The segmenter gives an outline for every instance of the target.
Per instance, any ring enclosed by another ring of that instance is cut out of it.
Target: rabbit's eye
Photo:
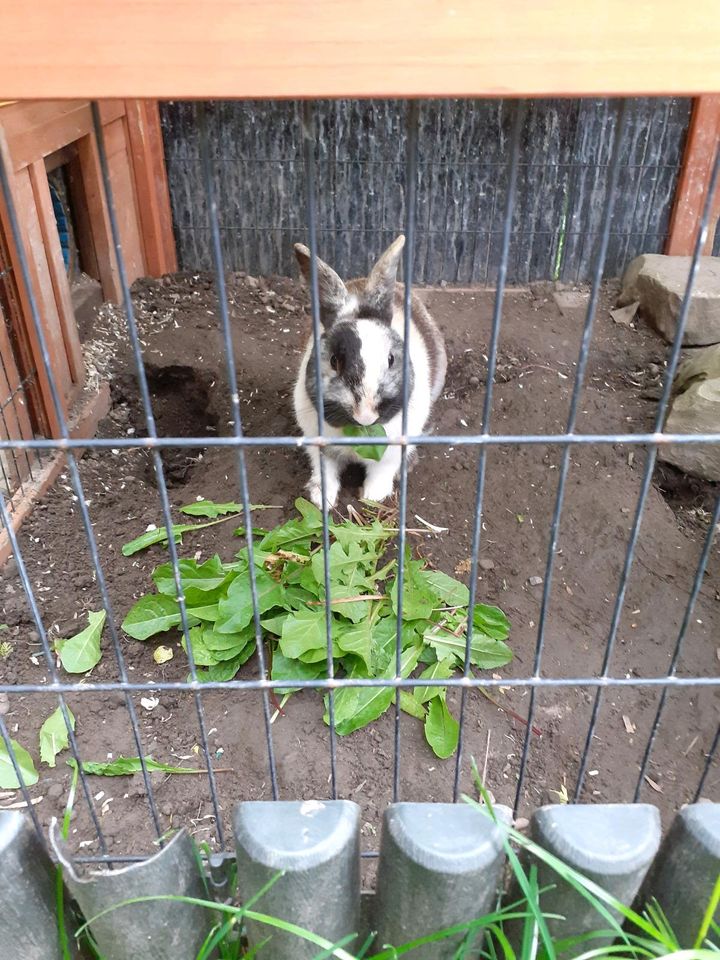
[[[337,357],[336,355],[332,355],[330,359],[330,363],[331,367],[334,371],[336,371],[338,367],[338,362]]]
[[[388,359],[388,366],[391,367],[394,365],[395,358],[393,353],[390,353]]]

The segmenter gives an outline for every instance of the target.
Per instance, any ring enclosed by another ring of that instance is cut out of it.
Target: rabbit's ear
[[[363,299],[365,303],[379,318],[391,322],[395,295],[395,286],[400,258],[405,242],[405,235],[400,235],[386,250],[381,256],[373,268],[367,279]]]
[[[335,271],[320,258],[316,258],[317,268],[320,316],[321,321],[326,328],[330,327],[347,308],[348,299],[348,291],[344,283]],[[294,244],[294,251],[304,279],[309,289],[311,282],[311,252],[304,244]]]

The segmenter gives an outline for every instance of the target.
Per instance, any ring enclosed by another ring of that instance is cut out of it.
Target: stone
[[[479,565],[482,570],[487,571],[491,570],[495,568],[495,564],[493,560],[487,558],[483,558],[479,560]]]
[[[720,343],[699,351],[679,366],[673,386],[673,397],[663,430],[667,433],[689,434],[708,434],[717,433],[720,440]],[[720,443],[694,445],[682,444],[661,445],[658,450],[659,458],[688,474],[713,482],[720,482]]]
[[[649,323],[669,342],[673,342],[681,307],[687,284],[691,257],[667,256],[659,254],[648,254],[638,257],[630,263],[625,273],[618,306],[624,306],[639,300],[641,316]],[[688,313],[683,341],[687,346],[702,346],[720,343],[720,257],[701,257]]]
[[[532,586],[540,586],[543,582],[543,578],[539,576],[532,576],[528,578],[528,584]]]
[[[569,316],[582,314],[586,311],[589,299],[589,293],[585,291],[575,290],[558,290],[553,293],[553,298],[563,316]]]

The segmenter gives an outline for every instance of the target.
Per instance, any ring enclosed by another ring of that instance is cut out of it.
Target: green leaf
[[[39,777],[30,754],[18,743],[10,738],[11,750],[22,775],[23,780],[26,786],[32,786],[38,782]],[[21,788],[4,740],[0,739],[0,788],[13,790]]]
[[[420,720],[425,720],[427,709],[406,690],[400,690],[400,706],[403,711]]]
[[[404,566],[404,574],[402,616],[404,620],[428,619],[437,605],[437,596],[424,571],[422,561],[407,559]],[[398,586],[396,577],[393,582],[390,592],[393,612],[397,612],[398,604]]]
[[[450,656],[442,660],[438,660],[426,668],[420,675],[420,679],[442,680],[450,678],[455,668],[455,658]],[[414,697],[418,703],[425,703],[430,700],[443,694],[446,688],[435,686],[419,686],[414,689]]]
[[[255,639],[254,625],[252,621],[244,630],[234,634],[222,634],[215,631],[211,625],[203,625],[203,641],[206,648],[219,659],[231,659],[244,649],[247,643]]]
[[[98,612],[88,611],[88,625],[84,630],[72,637],[55,643],[60,660],[65,670],[70,673],[83,673],[92,669],[100,660],[102,656],[100,645],[101,637],[106,618],[105,610]]]
[[[423,571],[424,580],[428,583],[444,606],[465,607],[469,604],[469,591],[466,585],[438,570]]]
[[[295,507],[302,516],[308,529],[322,529],[322,512],[313,504],[305,498],[297,498],[295,501]]]
[[[301,680],[314,680],[324,675],[326,671],[324,666],[313,663],[306,663],[285,657],[279,648],[273,653],[271,675],[271,680],[286,680],[290,681]],[[276,690],[277,695],[282,696],[288,693],[296,692],[298,688],[289,687]]]
[[[123,545],[122,554],[127,557],[156,544],[166,545],[168,541],[167,528],[163,525],[155,529],[147,531],[131,541]],[[171,524],[171,530],[175,544],[181,544],[184,533],[206,528],[225,521],[228,517],[223,517],[206,523],[198,524]]]
[[[128,635],[138,640],[145,640],[158,633],[165,632],[181,623],[181,617],[177,601],[173,598],[161,594],[159,595],[147,595],[140,598],[128,613],[121,626],[122,630]]]
[[[495,640],[503,640],[508,637],[510,630],[510,623],[504,612],[497,607],[483,604],[476,604],[473,610],[473,623],[476,630]]]
[[[255,651],[255,640],[251,639],[245,646],[236,656],[231,659],[224,659],[210,667],[209,669],[197,671],[198,680],[202,682],[226,682],[233,679],[242,665],[247,662]]]
[[[376,519],[370,525],[361,525],[348,521],[330,526],[330,533],[346,551],[351,543],[356,543],[368,550],[374,548],[373,554],[368,554],[368,559],[374,559],[378,556],[377,551],[385,541],[391,539],[394,535],[394,531],[386,526]]]
[[[365,687],[353,688],[347,687],[338,691],[335,697],[335,722],[336,730],[339,735],[346,735],[362,727],[375,720],[387,710],[394,698],[394,687]],[[407,677],[416,666],[419,653],[419,647],[404,650],[401,660],[401,677]],[[383,678],[390,678],[394,676],[394,659],[382,674]]]
[[[279,646],[281,652],[287,659],[298,659],[321,649],[323,658],[327,653],[326,632],[326,614],[324,608],[315,610],[300,610],[288,616],[283,625]]]
[[[122,547],[122,554],[127,557],[157,544],[167,545],[168,539],[166,527],[162,526],[152,530],[147,531],[131,541],[126,543]],[[171,529],[174,541],[177,545],[182,543],[182,535],[193,528],[194,524],[174,524]]]
[[[311,539],[319,539],[316,535],[320,527],[313,516],[299,519],[294,518],[270,531],[262,540],[259,545],[260,550],[270,553],[276,553],[278,549],[290,549],[296,552],[309,554]]]
[[[444,697],[434,697],[430,703],[424,727],[426,739],[436,756],[442,759],[446,759],[452,755],[457,748],[459,733],[459,724],[449,711]]]
[[[195,618],[200,621],[214,623],[218,620],[219,614],[219,603],[212,603],[205,606],[193,607],[188,612],[189,618]],[[178,615],[179,618],[179,610]]]
[[[193,660],[196,666],[206,667],[213,666],[218,662],[218,658],[205,645],[204,626],[194,626],[189,631],[189,636],[192,650]],[[187,652],[187,646],[185,638],[182,638],[182,647]]]
[[[347,437],[386,437],[387,435],[385,428],[382,424],[375,424],[368,426],[363,426],[354,424],[343,427],[343,435]],[[387,448],[387,444],[378,444],[376,445],[359,445],[350,447],[357,455],[363,459],[378,461],[382,458]]]
[[[236,633],[248,625],[253,618],[253,603],[249,572],[237,576],[229,586],[226,598],[221,599],[219,603],[219,613],[215,629],[220,633]],[[282,587],[263,568],[257,568],[255,573],[257,604],[260,615],[261,614],[282,602]]]
[[[271,617],[262,619],[261,624],[264,630],[276,636],[281,636],[283,626],[288,616],[288,613],[282,613]]]
[[[51,767],[56,767],[55,756],[69,746],[69,736],[61,708],[59,706],[44,722],[39,733],[40,757],[42,762]],[[67,708],[69,720],[73,731],[75,730],[75,719],[71,711]]]
[[[195,560],[189,559],[180,559],[178,565],[182,587],[187,599],[187,591],[192,588],[201,594],[215,589],[222,586],[229,577],[229,573],[224,567],[218,555],[214,555],[199,566]],[[158,592],[170,596],[176,596],[176,589],[173,568],[171,563],[164,563],[153,571],[152,578],[155,583]]]
[[[504,665],[512,660],[513,654],[509,647],[503,642],[474,632],[472,640],[470,662],[481,669],[493,669]],[[425,642],[435,649],[439,661],[453,655],[460,663],[464,663],[466,644],[466,637],[462,636],[456,637],[450,633],[442,631],[434,632],[428,628],[423,635]]]
[[[189,516],[214,518],[229,514],[237,514],[243,512],[243,505],[235,502],[230,502],[218,504],[211,500],[202,499],[202,500],[191,503],[181,507],[180,512]],[[260,509],[253,506],[252,509]]]
[[[142,766],[139,756],[128,758],[120,756],[111,761],[98,762],[87,761],[82,763],[82,772],[88,775],[109,776],[107,777],[131,775],[142,771]],[[168,774],[207,775],[207,769],[197,769],[176,767],[154,761],[151,757],[145,757],[145,764],[148,772],[162,772]],[[77,763],[73,757],[65,761],[73,769],[77,768]]]
[[[337,630],[336,645],[343,654],[352,654],[361,658],[368,672],[372,669],[372,647],[373,633],[371,620],[367,616],[360,622],[351,626],[345,625]]]

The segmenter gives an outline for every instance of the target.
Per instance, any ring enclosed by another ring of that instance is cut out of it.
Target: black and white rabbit
[[[395,281],[405,238],[401,236],[384,252],[367,277],[344,282],[331,267],[317,258],[320,316],[323,329],[320,341],[320,361],[324,407],[324,434],[329,437],[342,435],[344,426],[382,424],[388,436],[399,436],[402,431],[402,384],[404,319],[403,286]],[[447,359],[443,336],[422,302],[412,295],[409,352],[409,391],[407,432],[410,436],[422,434],[434,403],[444,387]],[[326,451],[326,495],[329,509],[335,504],[340,487],[340,472],[350,462],[361,463],[366,470],[362,497],[380,502],[392,495],[394,482],[400,468],[401,447],[388,446],[379,462],[359,458],[349,446],[327,446]],[[295,417],[303,435],[317,435],[318,427],[316,403],[317,391],[314,346],[311,336],[303,355],[294,392]],[[307,448],[313,470],[308,487],[311,500],[321,507],[320,454],[318,448]],[[305,282],[310,283],[311,252],[303,245],[295,244],[295,251]]]

